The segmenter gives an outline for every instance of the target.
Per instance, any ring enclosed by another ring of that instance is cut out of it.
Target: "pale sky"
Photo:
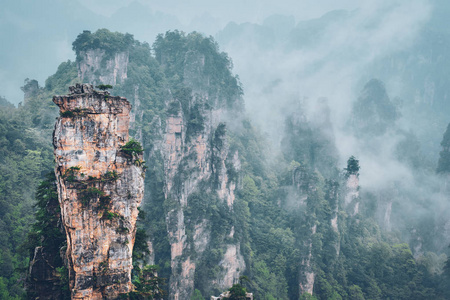
[[[282,14],[293,15],[298,19],[306,19],[318,17],[331,10],[338,9],[344,9],[351,10],[360,6],[361,1],[349,0],[334,1],[332,0],[283,0],[279,1],[267,0],[239,0],[217,1],[193,0],[188,1],[172,0],[139,0],[140,3],[148,7],[153,11],[160,11],[174,15],[186,26],[195,17],[208,13],[226,23],[230,21],[241,22],[260,22],[266,17],[273,14]],[[117,10],[128,5],[137,0],[79,0],[83,5],[95,12],[106,16],[110,16]]]
[[[370,11],[373,7],[388,6],[397,3],[409,3],[409,0],[367,0],[363,1],[349,0],[236,0],[218,1],[196,0],[183,1],[178,0],[33,0],[5,0],[0,11],[0,39],[2,43],[0,50],[0,96],[4,96],[11,102],[16,104],[22,101],[23,95],[20,88],[25,78],[37,79],[42,87],[45,83],[45,79],[54,73],[61,62],[75,58],[70,45],[79,33],[85,30],[95,31],[100,28],[107,28],[113,31],[130,32],[136,39],[152,43],[158,33],[176,29],[188,32],[195,30],[214,36],[230,22],[242,23],[247,22],[261,24],[268,16],[276,14],[294,16],[296,22],[319,17],[332,10],[342,9],[351,11],[362,8]],[[411,0],[429,2],[433,0]]]

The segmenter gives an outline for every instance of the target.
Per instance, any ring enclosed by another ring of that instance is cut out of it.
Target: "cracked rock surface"
[[[130,292],[133,287],[131,281],[132,257],[138,211],[144,192],[144,174],[141,154],[125,152],[120,148],[128,142],[129,116],[131,105],[125,98],[110,96],[108,92],[95,91],[90,84],[77,85],[70,88],[70,94],[65,96],[54,96],[53,101],[59,106],[61,115],[56,122],[53,138],[56,165],[55,170],[63,224],[67,235],[67,255],[69,266],[69,277],[72,299],[115,299],[121,294]]]

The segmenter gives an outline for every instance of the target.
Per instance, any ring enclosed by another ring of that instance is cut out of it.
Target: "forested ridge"
[[[178,31],[170,31],[157,37],[153,45],[135,40],[132,35],[101,29],[94,33],[82,32],[72,46],[77,55],[90,49],[104,49],[108,60],[117,52],[127,51],[129,55],[127,79],[113,87],[110,93],[127,97],[134,106],[135,119],[130,134],[142,142],[148,172],[145,181],[147,197],[144,201],[136,239],[134,283],[142,293],[133,296],[139,298],[158,298],[152,290],[156,283],[144,281],[145,273],[155,279],[167,299],[172,266],[166,214],[177,204],[165,196],[164,158],[159,151],[167,117],[182,115],[186,118],[186,144],[193,141],[209,126],[205,119],[216,109],[225,109],[230,116],[213,130],[209,142],[212,149],[221,149],[226,144],[230,153],[238,153],[241,170],[235,170],[230,159],[226,161],[228,182],[236,181],[236,199],[230,209],[214,194],[218,180],[216,175],[205,181],[188,198],[189,205],[182,209],[189,222],[186,233],[188,242],[193,244],[193,232],[201,219],[211,220],[211,241],[201,255],[194,250],[189,254],[199,260],[195,274],[193,299],[207,299],[224,291],[211,286],[209,280],[223,271],[218,265],[223,258],[227,244],[238,244],[245,262],[244,279],[235,290],[243,287],[260,299],[450,299],[450,261],[444,253],[428,251],[416,257],[401,230],[384,230],[376,216],[377,201],[358,184],[354,191],[356,196],[347,204],[349,178],[356,180],[364,166],[352,155],[345,165],[339,165],[334,138],[328,134],[330,123],[317,124],[303,117],[301,109],[293,109],[286,116],[279,154],[274,157],[277,147],[255,126],[245,112],[245,89],[233,73],[231,57],[221,51],[214,39],[195,32],[188,34]],[[64,245],[55,215],[47,213],[55,203],[53,168],[52,130],[57,110],[50,98],[56,94],[67,94],[69,85],[79,82],[76,62],[67,61],[62,63],[42,88],[34,80],[27,80],[24,85],[25,99],[17,108],[0,98],[0,299],[24,299],[34,296],[25,292],[29,262],[35,247],[42,246],[52,253],[58,253]],[[369,139],[390,129],[398,113],[379,82],[370,80],[352,110],[360,117],[352,120],[357,136]],[[446,132],[437,173],[448,173],[448,132]],[[381,111],[379,120],[366,120],[374,114],[366,110],[369,102]],[[149,240],[153,244],[153,265],[145,267],[149,259],[146,244]],[[62,261],[57,261],[60,270],[61,290],[66,288]],[[313,294],[304,292],[309,281],[308,274],[313,274]],[[177,173],[178,183],[190,176],[187,168]],[[232,227],[235,234],[231,237],[226,235]],[[367,127],[361,132],[361,124]]]

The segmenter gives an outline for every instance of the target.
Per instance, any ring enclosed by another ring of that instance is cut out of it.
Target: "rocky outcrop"
[[[222,203],[225,203],[231,214],[233,207],[237,178],[230,178],[231,171],[236,172],[240,170],[240,163],[237,152],[231,152],[225,139],[226,127],[221,123],[217,124],[217,118],[213,117],[214,113],[207,109],[200,108],[199,112],[203,121],[202,130],[196,130],[189,126],[189,119],[183,113],[181,109],[177,113],[168,117],[166,123],[166,132],[163,147],[165,166],[166,187],[165,188],[166,198],[171,200],[173,208],[169,210],[166,218],[171,248],[171,258],[172,274],[170,280],[169,299],[189,299],[194,289],[194,281],[196,269],[206,248],[210,246],[211,240],[211,221],[202,217],[192,226],[192,220],[186,219],[185,211],[191,205],[190,198],[194,193],[209,193],[213,197],[218,197]],[[245,269],[245,263],[238,244],[229,244],[222,246],[225,248],[224,255],[219,264],[221,271],[217,278],[211,278],[211,285],[224,289],[230,287],[239,277]],[[234,229],[230,228],[228,236],[231,241],[234,236]],[[192,241],[188,240],[188,231],[193,230]]]
[[[317,226],[312,218],[307,214],[301,217],[312,226],[308,229],[305,229],[304,234],[305,238],[302,248],[303,252],[300,263],[298,286],[300,295],[307,293],[312,295],[315,281],[315,274],[313,266],[313,259],[312,250],[313,244],[312,239],[317,230]],[[307,210],[308,198],[312,194],[317,190],[316,185],[315,178],[310,174],[306,168],[302,166],[298,166],[292,170],[292,182],[295,192],[295,197],[297,204],[297,208],[302,208],[302,210]]]
[[[399,117],[399,113],[396,105],[392,102],[387,93],[384,83],[376,79],[371,79],[364,87],[359,96],[352,109],[352,116],[350,122],[349,122],[355,135],[360,138],[369,139],[375,136],[380,136],[384,134],[393,127],[396,121]]]
[[[24,86],[22,87],[21,88],[24,93],[24,104],[31,99],[37,96],[38,93],[40,88],[37,80],[31,79],[31,80],[27,78],[24,82]]]
[[[214,285],[223,288],[230,287],[234,284],[245,269],[245,263],[243,255],[241,253],[239,244],[231,244],[227,245],[223,259],[218,263],[222,270],[223,270],[218,278],[213,281]],[[228,237],[234,237],[234,228]]]
[[[141,150],[128,143],[129,115],[131,106],[125,98],[110,96],[108,92],[96,92],[91,85],[84,84],[69,88],[71,92],[68,96],[54,96],[53,101],[59,106],[61,115],[56,122],[53,141],[55,152],[57,186],[63,224],[66,231],[67,241],[67,256],[69,268],[69,277],[72,299],[113,299],[134,289],[131,283],[132,255],[139,206],[142,200],[144,189],[144,174]]]
[[[335,233],[336,239],[334,240],[330,239],[329,243],[333,243],[336,250],[336,257],[338,257],[340,253],[340,239],[339,222],[338,224],[339,218],[339,183],[332,181],[328,181],[328,189],[326,193],[325,199],[327,200],[330,205],[331,210],[331,218],[330,223],[332,231]]]
[[[311,295],[313,294],[313,292],[315,281],[315,273],[313,269],[312,262],[313,257],[312,254],[312,241],[309,241],[309,243],[307,246],[308,252],[306,256],[304,256],[301,262],[299,286],[300,295],[307,293]],[[316,224],[311,227],[311,237],[316,233],[317,228]]]
[[[169,299],[189,299],[194,289],[194,278],[198,278],[198,272],[209,267],[200,266],[205,260],[206,253],[212,249],[217,250],[221,253],[215,262],[220,265],[218,275],[201,281],[208,281],[204,289],[199,288],[204,293],[210,293],[206,289],[218,287],[222,290],[228,289],[246,269],[240,246],[234,236],[234,231],[230,223],[216,240],[212,233],[217,221],[212,220],[211,215],[203,214],[194,208],[194,195],[203,195],[201,206],[205,207],[219,205],[224,215],[232,214],[240,167],[239,155],[237,151],[230,151],[225,134],[226,126],[219,123],[224,120],[228,109],[237,109],[243,107],[240,87],[231,73],[206,71],[208,60],[211,68],[211,53],[196,48],[184,51],[183,47],[172,48],[176,52],[155,49],[155,55],[163,73],[168,69],[167,75],[175,71],[182,80],[174,85],[158,86],[159,92],[166,109],[163,113],[151,106],[161,99],[150,99],[145,91],[150,87],[142,85],[143,81],[134,79],[135,73],[126,75],[128,59],[119,49],[115,54],[108,54],[108,48],[77,51],[79,76],[82,81],[94,84],[102,83],[107,84],[121,83],[134,107],[130,114],[130,134],[143,143],[146,149],[145,158],[153,163],[149,167],[149,174],[158,166],[158,185],[153,184],[151,179],[147,182],[145,200],[146,209],[150,209],[154,205],[164,205],[165,221],[167,228],[167,236],[170,246],[171,275],[168,279]],[[151,254],[155,245],[155,264],[166,263],[159,261],[161,245],[165,243],[166,237],[157,237],[149,230],[150,241],[149,246]],[[231,66],[227,64],[217,64],[226,71]],[[219,74],[225,75],[227,80],[215,78]],[[130,61],[136,58],[131,50]],[[176,61],[176,66],[172,65]]]
[[[349,174],[348,178],[346,179],[344,195],[344,207],[347,208],[351,207],[351,215],[356,215],[359,211],[359,178],[357,174]]]
[[[112,55],[107,54],[105,50],[101,49],[90,49],[85,51],[81,51],[78,55],[77,65],[78,67],[78,76],[82,82],[88,82],[94,84],[103,84],[116,85],[116,83],[123,83],[127,76],[127,72],[129,57],[129,52],[119,52]]]

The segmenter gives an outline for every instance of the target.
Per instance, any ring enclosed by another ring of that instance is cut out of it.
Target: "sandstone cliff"
[[[312,250],[313,244],[312,240],[317,230],[317,226],[307,213],[306,214],[298,217],[304,218],[307,223],[309,223],[305,228],[304,233],[305,237],[302,248],[302,253],[299,272],[299,294],[301,295],[305,293],[313,294],[314,285],[315,283],[314,260]],[[308,205],[308,199],[317,189],[315,185],[316,184],[315,180],[304,167],[298,167],[293,170],[292,183],[295,189],[295,197],[298,207],[304,207]]]
[[[66,231],[70,286],[73,299],[112,299],[133,289],[131,282],[132,256],[138,211],[144,193],[144,174],[141,150],[122,147],[128,142],[129,116],[131,106],[125,98],[110,96],[108,92],[96,92],[88,83],[70,88],[71,93],[66,96],[54,96],[53,101],[59,106],[61,115],[55,124],[54,139],[57,184],[63,224]]]
[[[172,207],[167,214],[167,225],[171,247],[171,256],[172,272],[170,280],[170,299],[188,299],[194,290],[194,280],[197,266],[204,260],[203,254],[206,249],[217,247],[223,248],[223,256],[218,263],[219,271],[210,281],[210,288],[214,286],[223,289],[230,287],[245,269],[245,263],[238,243],[223,243],[224,239],[234,240],[234,228],[225,224],[221,224],[226,228],[223,236],[219,237],[221,245],[212,245],[213,226],[217,226],[208,211],[194,211],[198,201],[210,201],[202,204],[206,207],[216,204],[221,206],[226,213],[232,215],[235,196],[236,178],[229,178],[230,169],[238,171],[240,167],[238,152],[230,152],[225,137],[225,125],[212,119],[212,111],[201,109],[200,113],[204,125],[202,129],[194,132],[189,122],[189,117],[185,117],[181,111],[167,118],[164,146],[166,185],[165,190],[166,198],[172,202]],[[186,210],[190,213],[186,219]],[[197,194],[203,194],[204,198]]]
[[[82,82],[88,82],[94,84],[103,84],[116,85],[116,83],[123,83],[127,76],[127,71],[129,56],[128,52],[125,51],[116,53],[112,56],[108,56],[105,52],[105,50],[97,49],[90,49],[85,51],[81,51],[78,56],[83,59],[79,59],[77,64],[78,68],[78,76]]]
[[[222,290],[226,289],[236,282],[246,267],[239,243],[235,242],[233,223],[218,224],[213,212],[214,206],[231,219],[233,212],[233,207],[238,178],[235,174],[240,170],[239,152],[230,150],[226,134],[227,128],[226,124],[222,123],[230,109],[220,103],[219,95],[211,92],[210,79],[205,73],[206,56],[199,51],[191,50],[186,53],[183,72],[184,84],[190,92],[184,99],[176,95],[169,105],[172,109],[166,121],[163,148],[165,176],[165,196],[172,204],[168,211],[166,220],[171,248],[171,256],[170,299],[188,299],[196,286],[201,287],[203,291],[212,291],[214,287]],[[220,254],[214,261],[216,271],[204,272],[210,267],[211,254],[218,250]],[[222,226],[221,233],[217,234],[217,226]],[[238,104],[239,100],[238,96],[234,101]],[[200,282],[195,282],[196,277]]]
[[[92,47],[87,50],[77,52],[77,61],[80,79],[93,84],[102,83],[115,84],[114,91],[127,96],[135,107],[130,114],[130,134],[140,141],[146,150],[144,157],[149,163],[147,174],[150,179],[145,181],[144,207],[151,219],[145,226],[150,239],[147,245],[153,255],[149,262],[161,265],[161,275],[169,280],[169,299],[189,299],[195,287],[207,295],[213,288],[228,289],[242,274],[246,267],[233,223],[233,208],[238,181],[240,166],[239,153],[235,150],[230,150],[224,122],[230,109],[242,107],[241,91],[237,81],[231,74],[229,69],[231,65],[223,55],[218,53],[215,44],[195,33],[189,36],[180,36],[183,46],[170,46],[164,50],[157,48],[172,43],[168,40],[155,43],[156,61],[145,46],[135,42],[135,48],[131,47],[126,51],[110,51],[107,58],[104,49]],[[196,45],[197,41],[203,41],[202,46]],[[204,50],[211,46],[210,52]],[[156,223],[159,227],[155,233]],[[165,225],[166,231],[161,230]]]

